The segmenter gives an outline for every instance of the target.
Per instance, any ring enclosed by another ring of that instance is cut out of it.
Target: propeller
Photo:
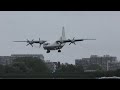
[[[69,45],[73,44],[72,43],[76,45],[75,42],[75,36],[72,40],[68,39],[71,41]]]
[[[39,45],[40,43],[39,48],[40,48],[42,44],[43,44],[47,41],[42,40],[41,41],[39,37]]]
[[[33,44],[34,43],[34,39],[31,41],[30,42],[27,38],[27,43],[29,43],[25,46],[31,45],[33,47],[32,43]]]
[[[39,39],[39,45],[40,43],[39,48],[40,48],[42,44],[40,40],[40,37]]]

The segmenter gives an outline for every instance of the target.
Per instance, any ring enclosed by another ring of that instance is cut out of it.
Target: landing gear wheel
[[[49,51],[48,49],[46,53],[50,53],[50,49]]]
[[[61,50],[58,50],[58,52],[61,52]]]

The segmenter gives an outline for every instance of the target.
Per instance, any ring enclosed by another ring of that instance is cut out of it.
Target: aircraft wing
[[[31,41],[34,43],[46,42],[46,41],[43,40],[41,41]],[[30,41],[12,41],[15,42],[32,42]]]
[[[26,41],[12,41],[15,42],[28,42]]]
[[[45,40],[40,40],[40,39],[39,37],[39,41],[34,41],[34,39],[30,41],[27,39],[27,41],[13,41],[16,42],[24,42],[29,43],[25,46],[31,45],[33,47],[32,43],[33,44],[36,43],[40,44],[40,46],[46,42]]]
[[[87,40],[97,40],[95,39],[74,39],[73,37],[73,40],[67,39],[69,40],[65,40],[59,41],[61,40],[55,41],[58,42],[59,44],[59,42],[63,43],[72,42],[82,41]]]
[[[42,44],[48,41],[45,40],[42,40],[38,41],[32,41],[35,43],[40,43]]]
[[[26,41],[13,41],[16,42],[22,42],[33,43],[31,44],[36,43],[42,44],[46,42],[46,40],[40,40],[40,37],[38,41],[34,41],[34,39],[30,41],[30,40],[27,39]]]

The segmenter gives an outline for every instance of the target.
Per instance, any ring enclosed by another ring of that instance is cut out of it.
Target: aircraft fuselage
[[[45,45],[48,43],[44,43],[46,44],[43,44],[43,48],[46,50],[58,50],[62,49],[65,44],[57,44],[57,43]]]

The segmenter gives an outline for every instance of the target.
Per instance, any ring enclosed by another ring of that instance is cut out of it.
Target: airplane
[[[36,43],[40,44],[40,48],[41,46],[42,44],[45,51],[46,50],[48,51],[45,53],[50,53],[51,50],[58,50],[58,52],[61,52],[61,50],[67,42],[68,44],[69,42],[69,45],[73,44],[76,45],[76,43],[75,42],[87,40],[97,40],[95,39],[75,39],[75,37],[72,39],[66,39],[65,34],[65,30],[63,26],[62,29],[62,37],[61,35],[60,39],[57,40],[52,43],[48,42],[45,40],[40,40],[40,39],[39,37],[39,41],[33,41],[35,40],[29,41],[27,38],[27,41],[13,41],[16,42],[25,42],[29,43],[25,46],[31,45],[33,48],[33,44]]]

